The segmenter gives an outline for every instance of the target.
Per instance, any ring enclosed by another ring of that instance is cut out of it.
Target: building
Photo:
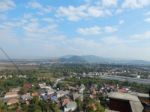
[[[32,98],[31,94],[29,93],[27,93],[21,96],[22,100],[27,101],[27,100],[31,100]]]
[[[143,107],[138,97],[137,96],[126,93],[112,92],[108,94],[109,100],[109,107],[112,111],[113,110],[121,112],[143,112]]]
[[[38,92],[33,92],[31,95],[32,97],[39,96]]]
[[[66,112],[75,111],[77,107],[77,106],[76,102],[70,102],[66,104],[64,108],[64,112]]]
[[[19,103],[19,100],[16,98],[11,98],[13,99],[9,99],[7,102],[8,107],[9,106],[12,105]]]
[[[27,91],[32,88],[32,84],[28,83],[26,83],[23,85],[23,89],[26,91]]]
[[[18,88],[13,88],[9,91],[14,92],[19,92],[21,88],[22,87],[16,87]]]
[[[105,112],[118,112],[120,111],[109,110],[110,109],[105,109]]]
[[[70,98],[66,97],[65,97],[61,99],[62,101],[61,102],[62,106],[64,106],[68,104],[70,101],[71,103]]]
[[[82,102],[83,100],[83,94],[75,93],[71,94],[73,95],[73,100],[80,99]]]
[[[84,83],[83,85],[82,83],[79,89],[79,93],[83,93],[85,89]]]
[[[4,99],[17,98],[19,98],[19,96],[17,92],[7,92],[4,97]]]
[[[65,91],[61,90],[56,92],[57,96],[57,98],[63,97],[64,96],[70,93],[68,92],[70,91]]]

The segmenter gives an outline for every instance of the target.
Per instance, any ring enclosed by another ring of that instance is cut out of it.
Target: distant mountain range
[[[22,63],[20,64],[29,63],[34,63],[38,64],[47,63],[89,63],[93,64],[91,63],[104,64],[121,64],[136,65],[150,65],[150,61],[138,60],[134,60],[120,59],[106,58],[93,55],[85,55],[81,56],[77,55],[68,55],[64,56],[55,58],[39,59],[14,59],[12,60],[16,63]],[[0,60],[0,63],[6,62],[4,63],[8,62],[11,63],[7,60]]]
[[[66,55],[68,56],[64,56],[56,59],[58,61],[56,62],[65,63],[94,63],[109,64],[130,64],[134,65],[132,64],[138,65],[136,64],[143,65],[150,65],[150,62],[149,61],[139,60],[134,60],[118,59],[106,58],[93,55],[86,55],[82,56],[74,55]]]

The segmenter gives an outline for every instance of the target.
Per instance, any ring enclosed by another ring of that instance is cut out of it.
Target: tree
[[[77,110],[78,112],[83,110],[83,102],[79,99],[74,100],[76,101],[77,105]]]

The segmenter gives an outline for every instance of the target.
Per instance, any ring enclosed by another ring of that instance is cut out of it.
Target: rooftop
[[[149,94],[144,93],[132,92],[129,94],[135,95],[139,97],[142,97],[149,98]]]
[[[140,101],[137,96],[126,93],[116,92],[112,92],[108,94],[108,97],[111,98],[119,99],[133,101]]]
[[[132,111],[133,112],[142,112],[143,108],[143,107],[140,101],[137,96],[126,93],[112,92],[108,94],[108,97],[111,98],[116,99],[125,100],[129,101]]]
[[[11,99],[10,98],[7,102],[7,105],[11,105],[14,104],[19,103],[19,100],[15,98]]]
[[[14,92],[8,92],[4,95],[6,96],[13,95],[18,95],[18,93],[13,91]]]
[[[118,111],[117,111],[106,109],[105,112],[120,112]]]

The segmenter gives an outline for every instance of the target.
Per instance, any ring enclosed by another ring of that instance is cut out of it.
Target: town
[[[150,112],[150,28],[150,0],[0,0],[0,112]]]
[[[0,110],[6,112],[4,111],[15,112],[13,111],[22,112],[82,112],[149,112],[150,103],[149,98],[149,83],[142,83],[141,81],[137,82],[137,80],[142,80],[150,82],[148,78],[146,79],[142,78],[141,71],[145,72],[145,74],[149,74],[149,71],[142,68],[140,69],[135,69],[135,67],[131,68],[128,72],[131,71],[136,74],[125,76],[131,78],[137,79],[134,83],[134,81],[123,80],[121,73],[125,73],[128,68],[127,66],[117,65],[104,65],[96,66],[96,70],[94,73],[95,65],[91,66],[76,64],[77,65],[68,64],[70,65],[62,64],[54,64],[45,67],[41,67],[42,65],[37,69],[20,69],[20,71],[12,70],[0,70],[1,76],[0,78],[1,82],[1,91]],[[111,78],[105,78],[111,75],[113,77],[121,77],[122,80]],[[83,69],[78,70],[76,66]],[[101,67],[104,69],[97,69],[97,67]],[[117,69],[122,67],[121,71]],[[84,69],[89,68],[88,71]],[[111,70],[109,67],[111,66]],[[149,75],[146,76],[149,77]]]

